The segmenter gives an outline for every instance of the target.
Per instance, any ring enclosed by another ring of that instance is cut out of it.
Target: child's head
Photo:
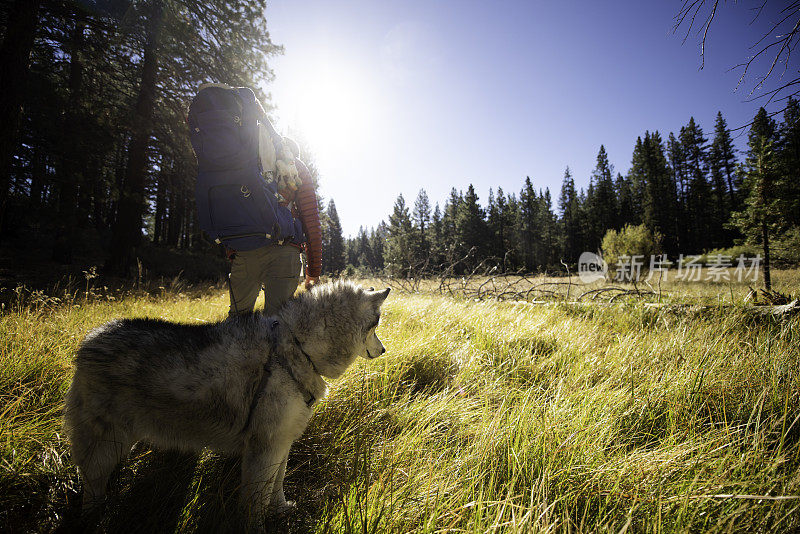
[[[300,152],[299,147],[295,141],[287,137],[283,137],[283,139],[285,143],[289,148],[295,158],[299,158]]]

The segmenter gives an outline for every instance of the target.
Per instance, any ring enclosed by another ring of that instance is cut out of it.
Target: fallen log
[[[671,312],[694,313],[730,309],[747,311],[759,315],[780,317],[800,313],[800,301],[796,299],[791,302],[781,305],[735,305],[731,304],[720,305],[679,304],[657,303],[642,303],[645,308]],[[615,304],[612,300],[594,301],[596,300],[582,301],[535,300],[531,301],[521,300],[514,303],[523,306],[542,306],[546,305],[555,306],[572,306],[585,307],[594,306],[607,307]]]

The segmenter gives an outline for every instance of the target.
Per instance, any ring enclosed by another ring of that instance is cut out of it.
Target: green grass
[[[699,314],[677,314],[632,303],[609,306],[530,305],[525,303],[469,302],[438,296],[391,294],[378,332],[388,351],[380,360],[360,361],[332,386],[330,396],[317,407],[308,430],[292,449],[286,483],[288,497],[298,501],[297,511],[273,529],[297,532],[463,532],[616,531],[643,532],[706,531],[798,531],[800,519],[800,320],[759,317],[736,305]],[[70,376],[70,362],[78,342],[90,328],[116,316],[147,316],[179,321],[217,320],[227,312],[225,295],[219,292],[131,296],[108,302],[71,301],[10,306],[0,318],[0,522],[15,532],[52,530],[71,521],[79,482],[61,431],[60,409]],[[113,479],[114,491],[104,524],[111,531],[235,531],[241,526],[235,512],[238,463],[209,452],[196,456],[154,450],[138,444]],[[714,287],[698,286],[697,294],[710,302]],[[719,286],[719,292],[731,300],[728,286]],[[797,281],[797,271],[783,279]],[[738,287],[733,302],[744,295]]]

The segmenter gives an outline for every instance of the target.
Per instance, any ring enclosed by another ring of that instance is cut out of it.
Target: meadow
[[[746,306],[747,284],[697,283],[671,286],[648,301],[708,304],[703,310],[649,306],[641,299],[579,304],[477,300],[427,292],[390,294],[378,332],[388,352],[376,361],[361,360],[331,386],[330,396],[317,406],[309,428],[291,451],[286,481],[286,496],[299,504],[294,514],[269,525],[276,532],[673,532],[698,531],[793,532],[800,527],[800,318],[761,316]],[[157,317],[186,323],[223,319],[228,305],[223,287],[183,288],[178,284],[160,292],[111,295],[87,289],[56,298],[20,291],[6,299],[0,322],[0,531],[45,532],[75,530],[80,484],[61,429],[61,411],[75,349],[88,330],[114,317]],[[206,452],[198,456],[153,450],[139,443],[113,477],[111,495],[102,526],[109,532],[236,532],[242,527],[236,511],[237,460]],[[788,270],[773,274],[777,290],[797,295],[800,291],[800,271]]]

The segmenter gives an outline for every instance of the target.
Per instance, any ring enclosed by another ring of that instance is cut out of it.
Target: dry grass
[[[800,320],[757,317],[736,306],[693,316],[679,316],[633,303],[603,307],[467,301],[434,295],[391,295],[379,333],[389,352],[378,361],[361,361],[332,386],[331,395],[318,407],[309,429],[292,450],[286,492],[300,504],[295,514],[273,528],[298,532],[479,532],[596,531],[677,532],[702,530],[797,531],[800,527]],[[75,347],[88,329],[115,316],[148,316],[180,321],[216,320],[228,311],[223,293],[178,296],[169,292],[158,297],[134,296],[112,302],[30,303],[8,309],[0,318],[0,522],[15,532],[68,527],[79,483],[60,432],[60,411]],[[114,493],[104,524],[111,531],[236,531],[239,524],[234,512],[237,462],[208,453],[195,457],[137,447],[113,480]],[[731,288],[707,284],[684,288],[677,298],[730,303]],[[797,270],[776,275],[779,290],[797,293],[800,283]],[[736,287],[731,301],[741,302],[745,288]]]

